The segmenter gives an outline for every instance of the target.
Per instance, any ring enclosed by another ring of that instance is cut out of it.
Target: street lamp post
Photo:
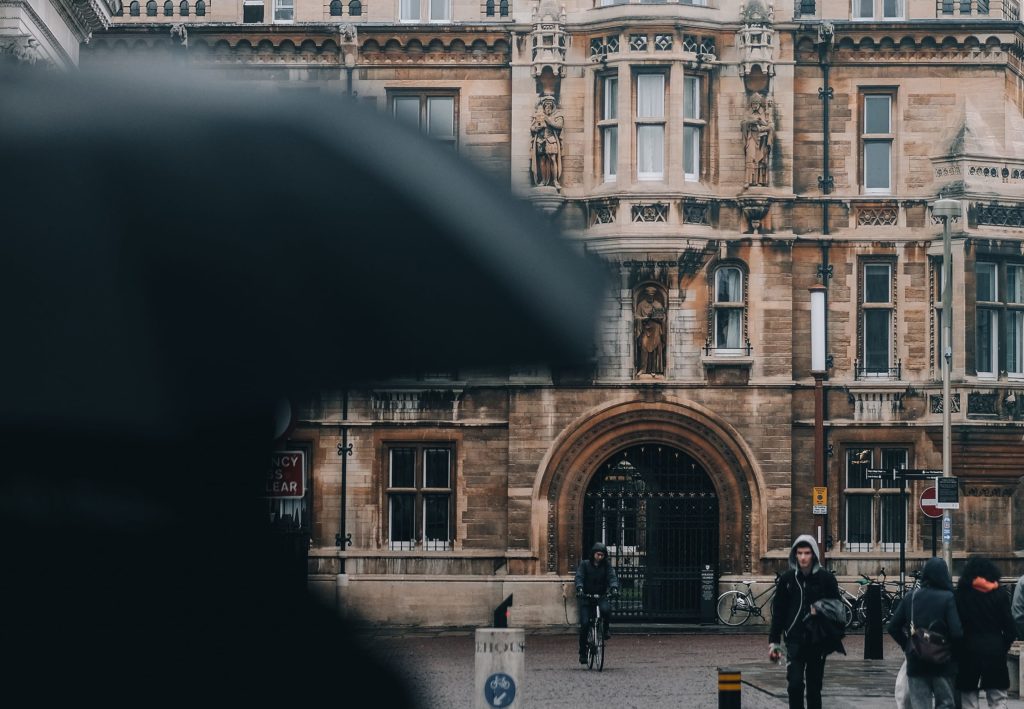
[[[942,465],[943,477],[951,477],[951,414],[952,404],[950,392],[952,349],[952,273],[950,227],[950,220],[961,215],[961,206],[959,201],[951,199],[938,199],[932,203],[932,215],[943,220],[943,272],[941,285],[942,291],[942,337],[943,341],[942,368],[943,397],[942,416]],[[943,509],[943,534],[942,557],[952,573],[952,563],[950,537],[946,530],[951,530],[951,510]]]
[[[814,399],[814,472],[815,486],[825,488],[827,503],[827,489],[825,468],[824,421],[824,396],[823,381],[827,369],[826,346],[826,285],[817,284],[809,288],[811,303],[811,372],[815,380]],[[822,524],[817,526],[817,534],[822,558],[818,560],[824,565],[825,550],[827,546],[828,530],[828,517],[826,512],[823,516]]]

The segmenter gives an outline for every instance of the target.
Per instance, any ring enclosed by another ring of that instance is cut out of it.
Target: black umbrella
[[[340,97],[254,90],[202,80],[163,77],[151,70],[147,76],[19,73],[0,77],[0,152],[4,163],[0,283],[6,339],[0,366],[0,436],[7,451],[0,531],[9,572],[3,586],[7,609],[20,609],[4,632],[24,658],[9,674],[27,681],[58,675],[36,698],[101,695],[117,704],[146,687],[175,699],[197,691],[248,699],[287,696],[295,673],[334,672],[339,681],[373,680],[378,670],[360,649],[338,640],[333,620],[283,583],[273,562],[257,494],[271,442],[266,434],[274,402],[281,394],[358,383],[419,369],[574,361],[587,356],[603,285],[600,268],[580,257],[545,220],[453,154]]]

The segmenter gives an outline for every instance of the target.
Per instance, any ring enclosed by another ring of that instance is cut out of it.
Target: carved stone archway
[[[535,493],[539,508],[548,510],[542,533],[540,546],[541,568],[547,572],[570,573],[578,560],[584,497],[589,482],[601,464],[618,451],[640,443],[661,443],[684,451],[700,463],[711,477],[719,499],[720,572],[724,574],[752,572],[755,558],[760,558],[766,550],[765,508],[766,498],[763,479],[749,448],[732,426],[701,404],[684,401],[649,402],[629,400],[605,405],[582,416],[556,440],[544,463]]]

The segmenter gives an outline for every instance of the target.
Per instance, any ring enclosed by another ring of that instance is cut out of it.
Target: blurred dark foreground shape
[[[274,401],[317,389],[350,386],[407,371],[512,364],[576,362],[587,356],[602,286],[600,269],[576,254],[544,220],[450,153],[339,97],[250,90],[191,79],[21,73],[0,76],[0,148],[4,169],[0,277],[4,330],[0,372],[0,433],[4,446],[2,518],[5,690],[39,705],[72,699],[107,706],[337,700],[344,707],[369,694],[373,707],[409,706],[411,694],[392,669],[369,654],[343,621],[316,604],[284,569],[259,498],[269,455]]]

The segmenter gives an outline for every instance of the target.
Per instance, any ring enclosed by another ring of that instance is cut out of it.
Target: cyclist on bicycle
[[[611,618],[611,607],[610,598],[617,596],[620,586],[614,567],[607,557],[607,546],[598,541],[592,547],[589,558],[581,561],[576,569],[574,583],[578,601],[579,621],[579,662],[585,665],[587,661],[587,633],[593,600],[587,597],[595,594],[601,596],[599,602],[601,615],[605,622],[605,640],[610,636],[609,625]]]

